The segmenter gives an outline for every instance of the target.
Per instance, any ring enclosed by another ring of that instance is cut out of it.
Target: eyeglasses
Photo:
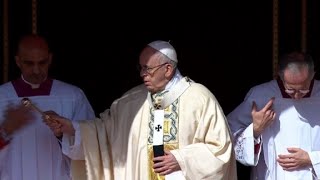
[[[312,83],[308,80],[307,80],[303,83],[298,84],[296,85],[290,84],[286,82],[283,80],[282,79],[284,87],[286,93],[292,97],[295,96],[302,97],[309,93],[310,91],[310,83]]]
[[[149,74],[151,74],[155,72],[162,67],[167,64],[169,63],[164,63],[153,67],[143,66],[138,65],[137,68],[139,72],[145,72]]]
[[[298,89],[300,90],[292,89],[285,89],[285,92],[290,95],[298,94],[305,95],[311,91],[308,89]]]

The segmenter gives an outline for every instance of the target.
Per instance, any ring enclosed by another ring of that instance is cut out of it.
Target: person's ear
[[[20,58],[17,54],[15,57],[15,62],[18,67],[21,68],[21,63]]]
[[[171,76],[174,71],[174,69],[173,65],[168,63],[169,64],[164,65],[167,67],[165,67],[166,69],[166,73],[164,74],[168,77]]]

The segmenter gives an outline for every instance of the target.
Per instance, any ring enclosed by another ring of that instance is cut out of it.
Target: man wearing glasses
[[[266,179],[288,179],[292,180],[309,179],[311,180],[320,178],[320,113],[319,109],[320,105],[320,82],[314,79],[314,63],[312,57],[307,54],[298,52],[293,52],[283,56],[279,61],[278,66],[278,75],[277,79],[256,86],[250,89],[246,96],[244,101],[230,113],[227,117],[231,129],[234,136],[236,159],[241,163],[248,166],[253,166],[251,173],[251,179],[265,180]]]
[[[198,180],[202,179],[233,180],[237,179],[236,172],[236,162],[234,154],[231,135],[226,118],[218,102],[212,93],[202,85],[182,76],[177,68],[178,62],[176,52],[170,43],[165,41],[153,41],[143,49],[139,59],[139,72],[144,84],[138,86],[130,90],[112,104],[111,108],[102,113],[100,118],[92,122],[70,124],[69,120],[59,116],[49,116],[61,123],[64,134],[63,146],[71,159],[85,159],[88,179],[93,180],[102,179],[131,180],[141,180],[172,179],[176,180],[187,179]],[[75,142],[82,142],[82,146],[76,144],[68,144],[67,134],[75,137]],[[78,175],[86,170],[73,169],[75,179],[80,179]],[[78,139],[81,134],[81,141]],[[80,153],[82,148],[84,153]]]

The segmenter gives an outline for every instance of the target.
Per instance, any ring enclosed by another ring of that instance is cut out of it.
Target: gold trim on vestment
[[[163,176],[158,175],[160,174],[154,173],[153,166],[153,160],[152,162],[153,154],[153,145],[151,144],[152,145],[148,145],[148,158],[149,156],[148,160],[149,174],[149,180],[165,180],[165,177]],[[165,150],[171,150],[178,149],[178,143],[173,143],[175,144],[165,144],[164,147]]]
[[[164,110],[164,118],[163,133],[164,139],[163,137],[164,148],[165,150],[169,150],[178,149],[179,144],[178,141],[178,110],[178,99],[175,101],[170,105],[166,108]],[[153,156],[154,158],[153,151],[153,130],[154,114],[153,114],[155,109],[153,107],[150,109],[149,128],[149,133],[148,133],[150,137],[148,139],[148,159],[149,175],[149,179],[152,180],[165,180],[165,177],[158,174],[154,172],[153,165]]]

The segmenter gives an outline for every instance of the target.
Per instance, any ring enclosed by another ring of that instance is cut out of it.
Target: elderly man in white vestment
[[[110,108],[101,113],[101,117],[91,121],[71,124],[67,119],[58,116],[54,118],[62,124],[62,130],[65,134],[63,141],[63,151],[73,159],[85,159],[86,165],[87,179],[93,180],[104,179],[129,180],[182,179],[197,180],[203,179],[212,180],[236,180],[236,166],[230,130],[224,113],[214,95],[204,86],[191,80],[190,78],[182,76],[177,68],[178,61],[175,50],[169,42],[163,41],[155,41],[150,43],[145,47],[140,55],[139,64],[139,71],[144,83],[128,91],[121,97],[113,102]],[[78,169],[72,169],[75,174],[83,173],[79,165]]]
[[[6,140],[5,146],[0,152],[0,180],[70,180],[70,159],[62,153],[61,144],[62,132],[57,131],[60,129],[51,128],[43,120],[43,115],[40,111],[52,110],[72,120],[78,120],[94,118],[95,116],[92,108],[82,90],[73,85],[57,80],[48,77],[48,70],[52,60],[52,56],[47,43],[43,37],[36,35],[25,35],[19,42],[17,52],[15,59],[17,65],[21,71],[21,77],[0,86],[0,123],[1,125],[0,130],[1,138]],[[21,106],[23,98],[28,98],[28,108]],[[15,115],[8,115],[8,112],[16,112]],[[33,119],[30,119],[30,110],[33,115]]]
[[[320,178],[320,113],[319,109],[320,105],[320,86],[319,81],[314,79],[314,63],[311,56],[307,54],[299,52],[293,52],[287,54],[280,58],[278,66],[278,78],[254,87],[250,89],[246,96],[244,101],[227,116],[230,127],[234,136],[235,144],[236,159],[244,165],[253,166],[251,173],[251,179],[266,180],[311,180]]]

